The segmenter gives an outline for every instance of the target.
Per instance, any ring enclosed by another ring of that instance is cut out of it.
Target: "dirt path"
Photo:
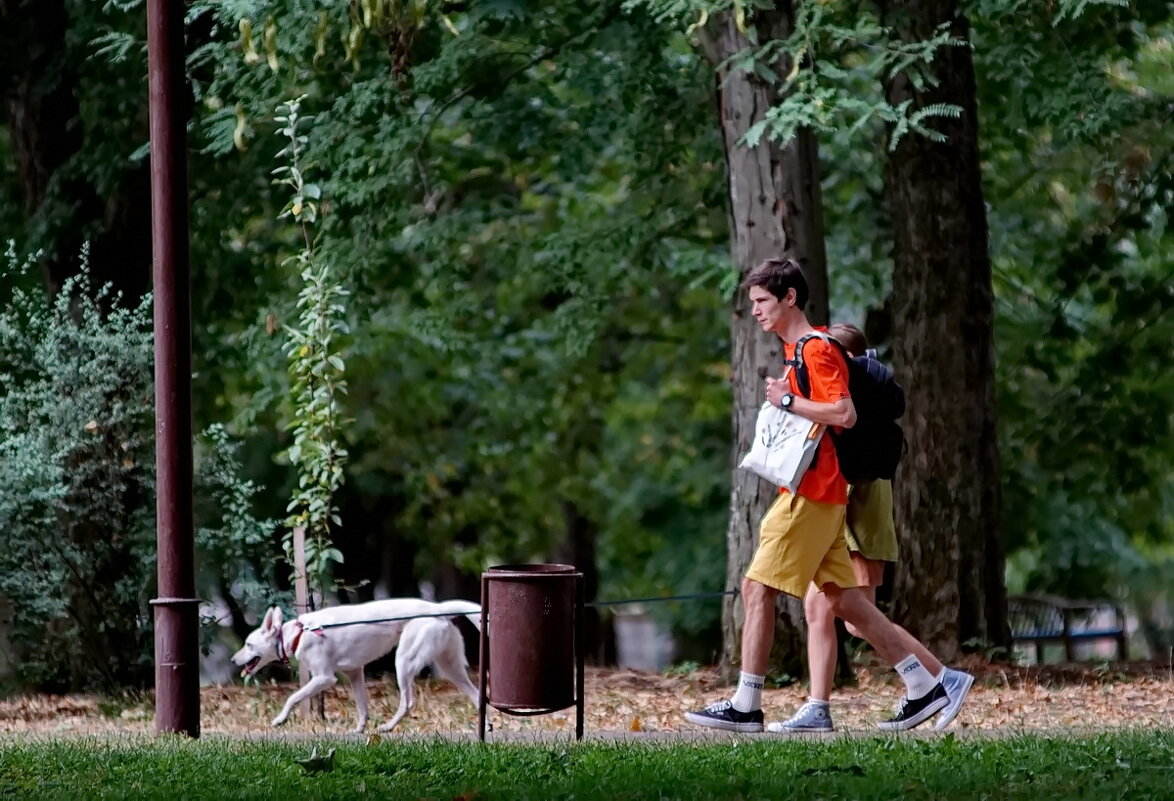
[[[1031,732],[1096,731],[1126,728],[1162,728],[1174,731],[1174,676],[1168,665],[1138,664],[1020,668],[985,665],[968,666],[979,678],[953,729],[961,732],[996,731]],[[712,670],[671,677],[633,670],[587,669],[585,727],[588,732],[695,732],[683,719],[682,713],[726,696],[727,690]],[[23,733],[43,735],[148,734],[153,732],[153,698],[149,694],[102,699],[94,696],[27,696],[0,700],[0,733]],[[205,686],[201,692],[201,730],[208,735],[260,735],[272,732],[268,724],[292,689],[288,684]],[[397,733],[420,736],[438,734],[466,737],[477,728],[476,710],[449,684],[423,679],[416,710],[398,726]],[[871,733],[875,722],[888,714],[901,692],[889,672],[875,669],[858,670],[859,686],[836,691],[831,706],[838,730],[850,733]],[[281,731],[291,734],[341,734],[354,726],[354,707],[347,688],[341,682],[326,697],[326,722],[304,720],[296,713]],[[574,707],[561,712],[528,718],[508,716],[491,708],[489,718],[500,735],[574,730]],[[372,698],[369,731],[389,717],[399,697],[391,677],[378,677],[370,683]],[[786,717],[805,699],[802,686],[766,690],[764,704],[768,720]]]

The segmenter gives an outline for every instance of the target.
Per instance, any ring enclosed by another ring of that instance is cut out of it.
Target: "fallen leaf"
[[[295,761],[309,774],[314,774],[322,772],[331,772],[334,767],[334,763],[335,749],[331,749],[324,756],[318,756],[316,747],[312,749],[310,757]]]

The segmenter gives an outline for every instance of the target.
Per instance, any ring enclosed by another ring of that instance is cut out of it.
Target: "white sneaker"
[[[974,676],[965,672],[947,668],[941,682],[949,697],[949,702],[942,710],[934,726],[934,730],[943,730],[951,724],[958,714],[974,682]]]
[[[834,728],[828,704],[808,701],[801,706],[794,716],[785,721],[770,723],[767,727],[767,731],[775,733],[804,732],[833,732]]]

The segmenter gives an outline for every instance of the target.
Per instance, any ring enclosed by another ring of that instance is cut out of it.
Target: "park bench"
[[[1076,642],[1112,639],[1116,642],[1117,657],[1120,661],[1127,657],[1126,622],[1122,608],[1114,602],[1105,600],[1077,601],[1051,596],[1035,594],[1008,597],[1008,617],[1014,642],[1034,642],[1037,664],[1044,663],[1044,648],[1047,643],[1062,642],[1067,661],[1076,661]]]

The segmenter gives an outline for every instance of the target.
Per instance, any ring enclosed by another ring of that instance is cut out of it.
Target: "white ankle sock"
[[[733,708],[741,712],[750,712],[761,708],[761,696],[766,676],[750,674],[743,671],[740,677],[738,688],[731,701]]]
[[[944,682],[947,674],[948,669],[944,664],[940,673],[936,679],[938,683]]]
[[[806,703],[818,705],[826,707],[831,706],[828,700],[819,699],[809,696]]]
[[[905,684],[907,697],[912,701],[923,697],[931,691],[938,682],[914,655],[910,655],[896,665],[895,669]]]

